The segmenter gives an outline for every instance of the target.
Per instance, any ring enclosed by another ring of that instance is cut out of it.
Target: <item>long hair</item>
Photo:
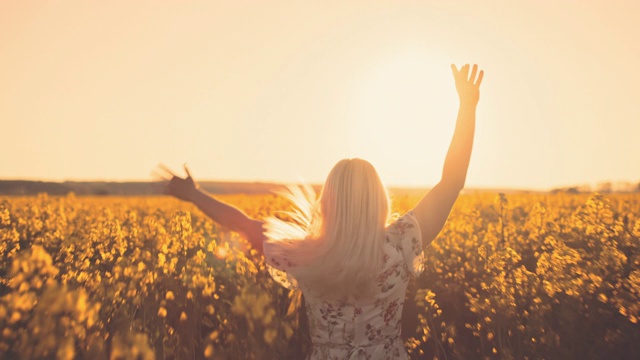
[[[271,239],[282,240],[287,252],[298,265],[292,275],[300,282],[304,283],[320,296],[330,299],[359,299],[371,296],[375,292],[376,278],[383,266],[383,249],[386,233],[386,226],[390,216],[390,203],[388,195],[374,167],[365,160],[355,158],[340,160],[333,168],[328,176],[318,199],[313,199],[313,193],[310,187],[302,188],[290,187],[284,194],[292,203],[294,210],[287,213],[291,221],[285,221],[274,218],[267,219],[267,236]]]

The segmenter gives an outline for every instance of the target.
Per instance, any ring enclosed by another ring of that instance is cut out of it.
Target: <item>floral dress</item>
[[[298,284],[291,274],[295,267],[295,262],[287,257],[287,253],[278,248],[278,241],[265,241],[264,246],[265,258],[273,278],[282,285],[288,288],[300,288],[305,299],[312,343],[312,350],[308,360],[332,359],[339,360],[347,359],[356,360],[407,359],[407,353],[404,347],[401,335],[401,317],[407,285],[411,274],[415,275],[422,271],[424,259],[419,225],[413,213],[409,212],[397,220],[388,227],[384,249],[384,265],[377,278],[378,293],[367,303],[356,303],[329,301],[312,296],[312,292],[302,283]]]

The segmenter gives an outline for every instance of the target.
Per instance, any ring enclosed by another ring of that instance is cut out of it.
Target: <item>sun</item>
[[[396,184],[423,184],[425,180],[440,174],[441,169],[417,170],[412,175],[405,170],[421,156],[429,157],[429,161],[423,161],[423,165],[442,163],[454,128],[457,103],[457,96],[450,71],[449,63],[425,49],[412,48],[394,52],[379,58],[369,68],[356,90],[350,113],[348,128],[349,149],[352,157],[363,157],[373,162],[383,177],[387,177],[389,182]],[[402,160],[403,155],[412,159]]]

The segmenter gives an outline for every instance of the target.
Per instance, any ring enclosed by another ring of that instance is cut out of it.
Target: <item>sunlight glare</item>
[[[450,71],[449,63],[431,54],[426,49],[413,48],[403,51],[393,51],[372,66],[361,83],[353,104],[349,127],[349,148],[353,157],[361,157],[372,161],[377,167],[384,180],[396,184],[409,184],[413,179],[432,180],[439,175],[440,169],[429,164],[441,164],[454,128],[457,97]],[[421,153],[428,158],[419,169],[413,169],[411,175],[407,172]],[[410,159],[402,155],[407,152],[411,153]]]

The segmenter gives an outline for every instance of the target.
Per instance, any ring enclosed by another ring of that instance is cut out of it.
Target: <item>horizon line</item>
[[[591,183],[585,183],[566,185],[559,185],[547,187],[506,186],[494,185],[482,185],[478,186],[471,184],[466,185],[463,190],[498,190],[521,191],[550,191],[560,189],[578,188],[585,187],[593,188],[599,185],[609,183],[613,186],[617,184],[624,184],[631,185],[640,184],[640,180],[636,181],[614,180],[608,180]],[[159,182],[162,180],[146,179],[67,179],[7,178],[0,178],[0,181],[17,181],[59,183],[152,183]],[[218,179],[214,180],[206,179],[199,179],[198,183],[227,183],[250,184],[271,184],[278,185],[301,184],[308,184],[314,186],[322,186],[322,182],[316,182],[298,181],[294,182],[273,180],[240,180]],[[436,185],[434,184],[417,185],[413,184],[385,184],[385,188],[420,189],[429,189]]]

